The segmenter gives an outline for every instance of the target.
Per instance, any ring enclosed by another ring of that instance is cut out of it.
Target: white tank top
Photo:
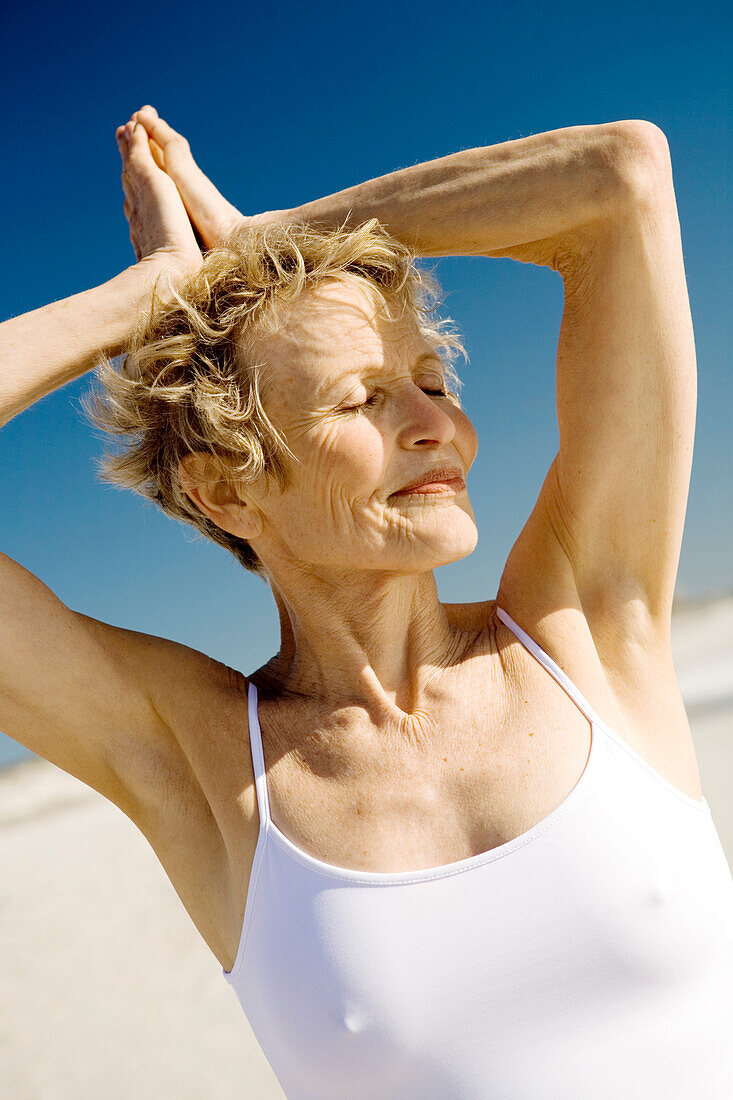
[[[497,614],[573,700],[591,723],[591,751],[581,779],[557,808],[527,832],[484,853],[433,868],[391,874],[345,869],[316,859],[290,841],[270,819],[255,684],[249,683],[248,712],[260,826],[240,942],[232,971],[224,971],[288,1100],[731,1100],[733,1093],[733,879],[706,800],[697,801],[674,788],[597,716],[560,667],[500,608]]]

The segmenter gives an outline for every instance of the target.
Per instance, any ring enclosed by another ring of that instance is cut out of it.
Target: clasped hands
[[[130,226],[130,237],[138,264],[151,265],[183,280],[200,267],[204,259],[193,229],[206,250],[219,246],[232,235],[247,227],[278,219],[286,212],[276,211],[246,217],[224,198],[195,162],[188,141],[159,116],[154,107],[146,105],[134,113],[126,125],[118,127],[116,136],[122,161],[122,183],[125,196],[124,212]]]

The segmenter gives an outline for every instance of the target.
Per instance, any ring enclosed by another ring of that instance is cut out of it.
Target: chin
[[[462,523],[451,524],[450,529],[446,531],[445,526],[420,539],[420,549],[417,554],[430,558],[429,568],[433,569],[456,562],[470,555],[476,547],[478,542],[478,531],[472,519],[464,514]]]
[[[445,558],[432,568],[437,568],[441,566],[455,563],[469,556],[473,553],[478,541],[477,537],[471,543],[460,548],[456,547],[450,552],[446,554]]]

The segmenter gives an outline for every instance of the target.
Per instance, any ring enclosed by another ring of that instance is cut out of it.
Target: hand
[[[203,259],[185,208],[174,183],[155,163],[145,128],[132,120],[117,129],[116,136],[122,160],[122,182],[125,195],[124,211],[130,226],[130,236],[138,264],[165,270],[181,278],[200,268]]]
[[[246,217],[225,199],[196,163],[191,153],[188,141],[158,116],[155,107],[146,105],[132,115],[133,121],[140,122],[145,129],[155,163],[175,184],[190,219],[207,249],[221,244],[232,234],[253,225],[279,220],[286,215],[287,211],[275,211]]]

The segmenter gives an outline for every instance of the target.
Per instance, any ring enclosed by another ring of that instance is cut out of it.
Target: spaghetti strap
[[[499,618],[518,638],[521,642],[567,693],[588,720],[593,724],[600,725],[606,727],[585,698],[570,679],[556,663],[505,611],[497,606],[496,611]]]
[[[260,828],[264,829],[266,824],[270,819],[265,766],[261,732],[258,716],[258,695],[256,686],[251,679],[248,685],[248,717],[250,746],[252,756],[257,799],[260,822]]]

